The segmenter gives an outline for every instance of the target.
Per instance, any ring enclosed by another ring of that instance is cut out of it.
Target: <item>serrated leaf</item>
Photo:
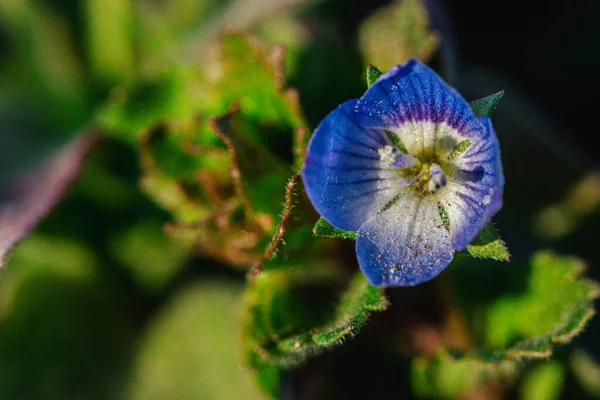
[[[366,69],[366,76],[367,86],[369,87],[373,85],[383,74],[381,71],[371,64],[368,64],[367,68]]]
[[[357,232],[348,231],[344,231],[334,227],[321,217],[317,222],[313,228],[313,234],[318,237],[339,238],[343,239],[356,240]]]
[[[519,296],[506,295],[497,300],[488,311],[488,324],[485,336],[487,345],[495,347],[513,345],[512,353],[516,356],[522,352],[526,358],[538,351],[542,357],[546,350],[551,351],[552,345],[558,343],[567,343],[580,332],[593,314],[592,301],[600,295],[600,289],[595,282],[580,278],[585,266],[580,260],[572,257],[557,256],[549,252],[539,252],[532,259],[527,291]]]
[[[233,109],[223,116],[213,119],[212,127],[222,140],[232,147],[227,149],[235,154],[235,167],[239,169],[243,183],[243,189],[247,192],[253,207],[258,211],[268,213],[274,218],[278,216],[281,210],[282,199],[272,194],[279,193],[286,184],[292,170],[286,166],[263,146],[251,139],[260,135],[260,127],[255,124],[238,109]]]
[[[278,220],[283,198],[272,194],[280,192],[296,167],[302,164],[307,131],[295,91],[285,88],[282,52],[267,48],[255,39],[239,33],[225,32],[211,43],[204,53],[206,59],[191,65],[172,66],[153,77],[146,77],[130,88],[115,90],[113,97],[98,117],[112,133],[138,145],[144,170],[143,188],[176,218],[167,231],[197,251],[237,266],[250,266],[260,259]]]
[[[498,91],[500,92],[469,102],[471,107],[474,112],[478,117],[485,116],[490,117],[493,112],[504,95],[504,91]]]
[[[273,138],[281,135],[281,129],[286,130],[291,140],[294,129],[306,125],[300,111],[296,96],[293,91],[285,90],[285,72],[283,66],[283,54],[275,52],[276,57],[256,39],[236,33],[228,32],[223,35],[218,46],[220,64],[222,76],[211,89],[209,96],[206,100],[206,113],[214,115],[224,114],[234,102],[238,102],[240,111],[249,118],[260,122],[271,127],[262,131],[260,137],[254,138],[268,146]]]
[[[465,396],[486,384],[500,379],[507,380],[513,379],[526,361],[550,358],[557,345],[568,343],[582,331],[594,314],[593,301],[600,296],[599,284],[581,277],[583,265],[577,258],[560,256],[547,252],[539,252],[531,259],[531,269],[498,267],[494,270],[481,271],[481,266],[472,261],[470,265],[457,266],[451,270],[455,275],[453,280],[460,306],[473,327],[474,343],[472,350],[462,351],[444,350],[433,358],[420,357],[416,360],[412,370],[419,372],[413,376],[413,386],[416,392],[426,396],[452,397]],[[463,382],[456,385],[450,382]]]
[[[439,46],[440,40],[438,34],[432,31],[425,0],[404,0],[399,3],[395,2],[377,10],[361,24],[359,34],[359,43],[363,59],[376,65],[383,70],[387,70],[397,64],[403,63],[410,59],[418,59],[424,62],[429,61]]]
[[[491,224],[485,226],[482,230],[466,249],[467,253],[473,257],[478,258],[488,258],[500,261],[508,261],[510,258],[510,254],[505,244],[499,236],[497,231]]]
[[[385,310],[389,304],[382,290],[371,287],[361,273],[357,273],[338,299],[332,302],[330,288],[341,284],[341,278],[332,272],[331,267],[321,265],[308,268],[298,268],[274,269],[264,272],[252,282],[246,293],[245,302],[244,335],[246,363],[254,370],[258,380],[265,379],[263,371],[272,371],[273,366],[282,369],[291,368],[305,361],[310,357],[340,343],[356,334],[367,321],[371,312]],[[265,392],[273,393],[278,391],[271,388]]]

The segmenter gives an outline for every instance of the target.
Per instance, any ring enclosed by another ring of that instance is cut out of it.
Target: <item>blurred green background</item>
[[[496,222],[514,257],[511,264],[482,261],[476,266],[499,276],[516,272],[538,248],[577,256],[588,264],[588,277],[600,279],[600,254],[597,250],[600,196],[597,156],[587,124],[593,118],[600,81],[598,2],[590,1],[531,4],[531,13],[517,1],[495,3],[483,16],[477,1],[245,0],[0,0],[0,202],[9,197],[13,186],[76,136],[99,130],[103,137],[87,158],[79,176],[62,201],[7,258],[0,276],[0,399],[258,399],[264,397],[243,360],[242,315],[246,268],[262,256],[282,209],[284,184],[299,163],[292,144],[301,132],[310,132],[325,115],[346,99],[358,97],[365,91],[364,67],[370,62],[383,70],[414,57],[428,62],[470,100],[504,89],[506,94],[493,117],[502,148],[506,182],[505,205]],[[527,364],[519,377],[480,386],[465,378],[469,393],[452,389],[431,391],[421,364],[411,364],[412,351],[396,351],[406,343],[400,326],[415,315],[396,309],[375,316],[361,335],[283,375],[280,396],[287,399],[406,398],[420,397],[557,399],[562,398],[600,398],[600,323],[594,319],[575,343],[560,348],[550,362]],[[248,152],[239,154],[240,169],[247,173],[244,158],[263,160],[247,191],[256,209],[255,219],[233,215],[224,226],[214,214],[216,203],[244,208],[230,177],[227,149],[210,130],[210,118],[223,115],[238,100],[241,118],[229,123],[253,143]],[[467,265],[454,278],[466,286],[505,287],[473,270],[472,261],[460,261]],[[422,291],[388,291],[392,304],[415,305],[436,286],[428,286]],[[342,270],[357,271],[351,245],[324,243],[335,251]],[[492,330],[481,334],[496,344],[515,333]],[[306,233],[301,230],[285,241],[291,255]],[[532,299],[521,301],[533,316],[542,306]],[[209,214],[211,227],[194,228],[193,223]],[[466,307],[466,315],[476,321],[480,309]],[[435,317],[439,303],[421,305]],[[498,308],[512,316],[509,299]],[[446,380],[442,367],[432,381]],[[200,152],[180,150],[189,145]]]

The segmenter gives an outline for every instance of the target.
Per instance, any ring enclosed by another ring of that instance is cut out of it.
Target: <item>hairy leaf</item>
[[[547,252],[539,252],[532,258],[529,272],[521,267],[481,271],[482,265],[456,265],[452,270],[459,302],[473,328],[473,344],[470,350],[456,351],[449,349],[442,350],[433,358],[421,357],[416,359],[414,365],[413,385],[416,392],[426,396],[434,395],[444,397],[464,396],[500,379],[509,380],[514,378],[526,361],[545,359],[551,356],[556,346],[567,343],[580,333],[594,314],[593,301],[600,296],[600,288],[597,283],[581,277],[584,265],[576,258],[560,256]]]
[[[367,321],[371,312],[386,310],[388,303],[382,290],[370,286],[362,274],[358,272],[336,301],[331,296],[330,287],[339,285],[343,282],[330,266],[320,265],[309,268],[289,267],[285,269],[274,269],[264,272],[250,283],[245,298],[244,336],[246,362],[255,372],[258,381],[265,391],[274,396],[278,389],[266,384],[273,381],[273,368],[284,369],[293,367],[303,362],[309,357],[341,343],[356,334]]]
[[[142,181],[144,190],[174,216],[175,222],[168,227],[168,232],[199,252],[238,266],[248,266],[258,261],[274,229],[283,203],[282,191],[288,179],[302,163],[308,134],[295,92],[285,87],[282,52],[280,48],[268,49],[255,39],[239,33],[225,32],[209,44],[204,53],[204,59],[191,65],[172,66],[156,76],[145,78],[127,89],[116,90],[112,99],[98,117],[113,133],[139,146],[144,175]]]

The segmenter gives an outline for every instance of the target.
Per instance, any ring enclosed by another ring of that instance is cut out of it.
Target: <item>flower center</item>
[[[409,186],[418,193],[423,195],[435,193],[447,185],[447,177],[440,165],[433,162],[431,163],[422,163],[420,166],[420,170],[414,182]]]

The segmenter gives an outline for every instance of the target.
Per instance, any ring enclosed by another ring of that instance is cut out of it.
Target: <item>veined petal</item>
[[[475,140],[466,151],[450,161],[449,166],[450,182],[444,190],[440,191],[438,199],[447,211],[450,225],[451,243],[456,250],[462,250],[472,241],[480,230],[490,221],[492,216],[499,210],[502,204],[502,193],[504,182],[504,178],[500,158],[500,153],[498,141],[488,118],[483,116],[482,121],[486,128],[487,137]]]
[[[326,117],[316,129],[310,141],[302,174],[308,196],[318,212],[332,225],[343,230],[358,230],[361,225],[384,208],[392,200],[397,196],[402,187],[408,184],[393,165],[412,165],[415,161],[412,157],[400,154],[390,143],[383,131],[363,128],[354,121],[352,114],[357,100],[350,100],[340,106]]]
[[[500,148],[497,136],[492,125],[490,118],[484,116],[480,118],[489,136],[489,140],[493,141],[497,150],[496,153],[496,166],[495,168],[497,176],[496,183],[497,189],[492,197],[486,213],[486,220],[489,222],[494,215],[502,208],[503,202],[503,191],[505,183],[505,179],[503,173]]]
[[[467,102],[459,93],[444,82],[437,74],[424,64],[416,60],[410,60],[404,64],[394,67],[380,77],[359,100],[355,109],[355,118],[360,125],[368,127],[393,130],[408,122],[427,121],[437,124],[444,123],[458,132],[463,137],[482,137],[485,133],[479,120],[475,115]],[[417,130],[412,130],[416,133],[423,134]]]
[[[357,236],[356,249],[359,264],[364,274],[372,285],[381,287],[394,286],[412,286],[434,278],[451,262],[454,252],[450,239],[449,233],[444,226],[434,196],[419,197],[407,189],[392,207],[367,221],[360,229]]]

